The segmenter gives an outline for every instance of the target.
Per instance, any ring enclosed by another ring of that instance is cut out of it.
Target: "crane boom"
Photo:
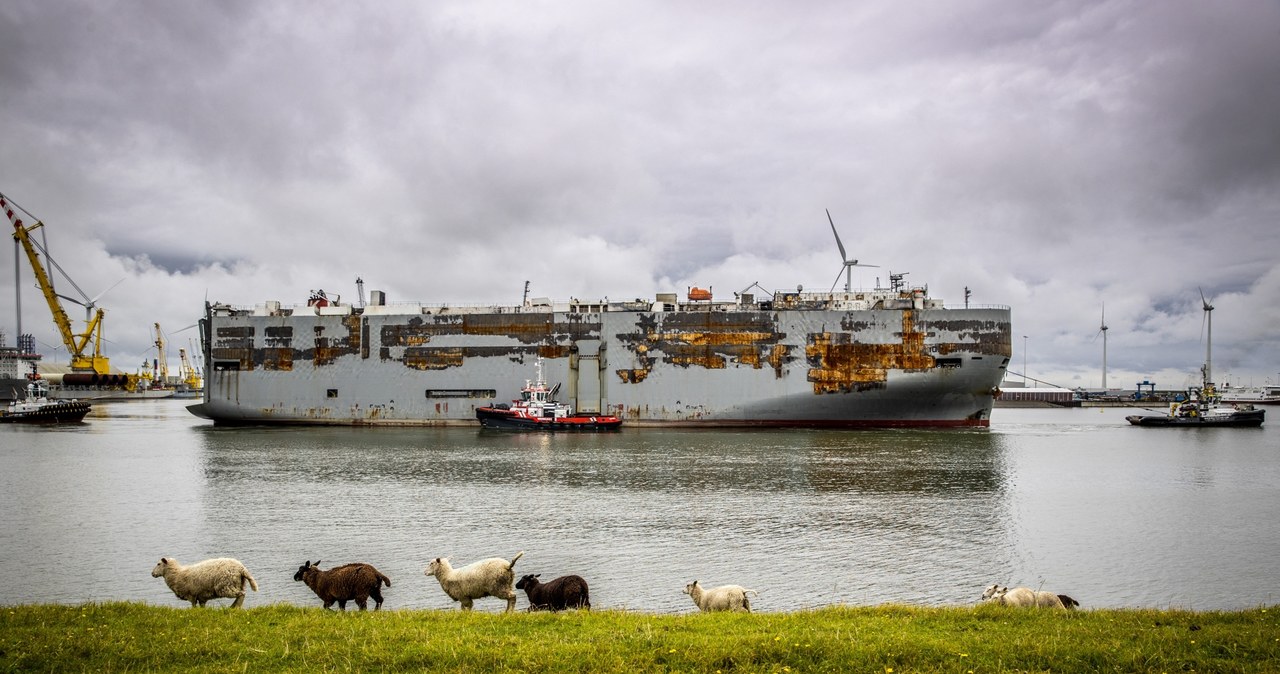
[[[155,342],[157,349],[157,364],[155,376],[161,385],[167,385],[168,381],[168,375],[167,358],[165,350],[165,342],[160,324],[158,322],[154,324],[156,337]]]
[[[31,265],[38,284],[50,309],[63,342],[69,352],[71,370],[79,372],[110,373],[109,359],[101,355],[101,334],[104,311],[98,307],[88,320],[84,333],[76,334],[36,250],[34,242],[30,239],[30,232],[44,225],[38,221],[30,227],[24,226],[22,220],[16,217],[13,209],[4,196],[0,193],[0,209],[4,210],[14,229],[13,237],[23,248]],[[85,351],[92,338],[94,347],[92,355],[86,355]]]

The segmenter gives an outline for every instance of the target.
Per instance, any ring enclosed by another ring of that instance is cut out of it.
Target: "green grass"
[[[0,606],[0,670],[7,671],[365,671],[402,670],[564,672],[568,671],[891,672],[1109,671],[1114,672],[1280,672],[1280,609],[1261,608],[1235,612],[1194,612],[1142,610],[1039,611],[994,607],[920,608],[900,606],[825,609],[795,613],[655,615],[614,611],[504,614],[408,610],[341,613],[283,605],[238,610],[165,608],[127,602],[76,606]]]

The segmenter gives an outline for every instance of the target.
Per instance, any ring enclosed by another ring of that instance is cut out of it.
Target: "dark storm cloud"
[[[237,303],[300,299],[308,287],[351,286],[356,276],[402,300],[508,301],[528,277],[551,297],[634,296],[698,285],[828,288],[840,266],[824,211],[829,207],[850,253],[883,268],[860,270],[864,285],[903,270],[955,306],[968,286],[981,301],[1014,305],[1017,332],[1039,343],[1027,365],[1069,385],[1096,385],[1101,350],[1092,338],[1106,302],[1111,367],[1137,374],[1184,372],[1198,365],[1198,286],[1216,298],[1215,351],[1263,373],[1275,369],[1277,314],[1260,308],[1277,293],[1280,207],[1280,7],[1274,3],[1023,2],[992,0],[957,3],[557,3],[352,3],[224,2],[199,4],[12,2],[0,6],[0,189],[39,214],[87,287],[106,288],[123,275],[131,280],[112,292],[112,334],[124,351],[143,352],[150,323],[187,324],[206,296]],[[4,297],[12,297],[12,275],[0,275]]]

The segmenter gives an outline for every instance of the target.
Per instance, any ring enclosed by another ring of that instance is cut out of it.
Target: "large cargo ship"
[[[513,306],[471,306],[389,303],[375,290],[368,305],[337,302],[317,292],[305,305],[285,306],[276,301],[243,308],[208,302],[201,325],[206,372],[203,402],[190,406],[193,413],[222,424],[476,425],[476,408],[519,397],[519,385],[542,357],[548,384],[558,386],[557,396],[581,412],[618,416],[628,425],[842,427],[986,427],[1011,354],[1010,308],[1002,306],[947,308],[923,288],[907,288],[896,274],[892,286],[868,291],[736,293],[731,301],[716,301],[706,289],[691,288],[684,299],[662,292],[652,300],[555,302],[535,298]]]

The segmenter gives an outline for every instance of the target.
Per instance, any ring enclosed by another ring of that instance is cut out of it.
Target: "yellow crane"
[[[0,193],[0,209],[4,210],[14,229],[14,239],[23,247],[30,262],[38,284],[53,315],[54,321],[70,356],[70,368],[76,372],[91,372],[104,375],[110,373],[109,359],[101,354],[102,328],[104,312],[101,308],[94,307],[92,301],[87,304],[86,327],[82,333],[75,333],[47,272],[41,262],[37,247],[42,251],[52,264],[57,265],[37,242],[32,240],[30,233],[44,225],[38,221],[30,227],[24,226],[22,220],[16,217],[13,208],[4,195]],[[85,353],[92,339],[93,354]]]
[[[186,349],[179,348],[180,366],[180,377],[182,381],[186,386],[188,390],[197,391],[202,390],[202,381],[196,370],[188,359]]]
[[[165,351],[165,342],[160,324],[158,322],[154,324],[156,338],[155,343],[158,355],[157,366],[155,372],[155,381],[160,385],[168,385],[168,379],[167,357]]]

